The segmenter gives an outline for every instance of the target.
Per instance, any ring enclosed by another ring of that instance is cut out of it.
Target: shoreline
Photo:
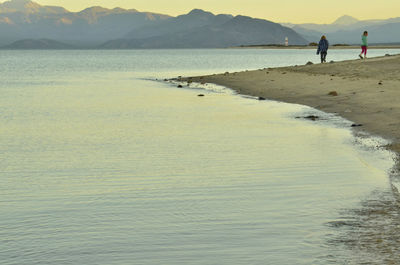
[[[400,96],[400,55],[390,55],[392,56],[377,57],[364,60],[351,60],[333,63],[271,68],[240,72],[181,78],[177,81],[205,83],[212,83],[230,88],[240,94],[284,102],[305,105],[309,106],[327,113],[333,113],[351,121],[358,126],[353,128],[356,132],[361,130],[372,135],[383,137],[391,142],[387,148],[400,155],[400,103],[398,103]]]

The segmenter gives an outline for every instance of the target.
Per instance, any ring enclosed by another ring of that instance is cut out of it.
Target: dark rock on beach
[[[307,119],[312,120],[314,121],[320,118],[319,116],[314,115],[310,115],[303,118]]]

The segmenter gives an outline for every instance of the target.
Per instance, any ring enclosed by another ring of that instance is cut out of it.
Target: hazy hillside
[[[291,28],[303,37],[310,42],[318,42],[320,39],[322,35],[326,35],[326,33],[324,33],[314,30],[303,28],[300,26],[295,26]]]
[[[376,25],[368,26],[361,28],[353,30],[343,30],[331,33],[328,36],[331,40],[337,43],[361,44],[361,36],[363,31],[366,30],[369,32],[368,42],[376,44],[381,43],[400,43],[400,22],[397,23],[392,23],[380,25]]]
[[[233,15],[215,15],[209,12],[204,11],[199,9],[195,9],[187,14],[178,16],[156,24],[134,29],[124,36],[124,38],[129,39],[140,39],[182,32],[196,28],[198,28],[209,25],[218,25],[224,23],[233,18]]]
[[[400,17],[383,20],[361,20],[348,16],[342,16],[331,24],[284,24],[289,26],[304,37],[309,41],[318,41],[322,34],[327,36],[331,43],[337,43],[358,44],[360,41],[360,37],[363,31],[367,30],[370,34],[369,39],[370,43],[394,43],[400,41]]]
[[[75,47],[93,48],[97,47],[108,48],[192,48],[221,47],[258,44],[282,44],[287,36],[292,44],[307,44],[306,40],[292,30],[270,21],[240,16],[234,17],[226,14],[216,15],[202,10],[196,9],[187,14],[175,17],[147,12],[139,12],[134,9],[127,10],[119,8],[109,9],[97,6],[88,8],[79,12],[71,12],[61,7],[43,6],[29,0],[12,0],[0,4],[0,46],[8,45],[7,47],[31,48],[57,46],[56,43],[37,41],[45,39],[54,41]]]
[[[3,14],[19,12],[27,14],[32,14],[36,13],[45,14],[59,14],[68,13],[68,11],[62,7],[50,6],[42,6],[34,2],[29,1],[25,0],[15,0],[11,1],[7,1],[2,4],[0,2],[0,13]]]
[[[244,45],[271,44],[283,44],[286,36],[288,37],[291,44],[298,44],[303,45],[308,43],[305,39],[291,29],[269,21],[242,16],[233,17],[229,15],[214,15],[211,13],[200,10],[194,10],[188,14],[170,19],[158,28],[157,26],[144,28],[133,31],[124,38],[110,41],[101,46],[103,48],[125,48],[211,48],[226,47]]]
[[[343,15],[345,16],[340,17],[335,21],[332,23],[333,25],[342,26],[347,26],[352,25],[359,22],[359,20],[353,17],[347,15]]]
[[[350,30],[357,29],[368,26],[381,24],[390,23],[389,21],[385,20],[366,20],[362,21],[347,15],[345,15],[340,17],[336,20],[330,24],[319,24],[311,23],[297,24],[283,23],[292,28],[296,27],[297,28],[301,28],[327,34],[328,33],[335,32],[341,30]]]
[[[2,49],[17,49],[15,50],[22,49],[77,49],[74,46],[60,42],[52,40],[46,39],[27,39],[23,40],[17,41],[9,45],[2,47]]]
[[[53,39],[64,42],[73,44],[90,46],[97,45],[111,39],[118,38],[125,35],[130,31],[136,28],[150,25],[162,20],[168,19],[170,16],[144,12],[139,12],[133,9],[129,10],[118,8],[112,9],[108,9],[100,7],[92,7],[76,13],[67,10],[61,7],[42,6],[29,0],[13,0],[0,4],[0,45],[4,45],[22,39],[36,39],[40,38]]]
[[[244,45],[283,44],[286,37],[289,37],[289,44],[300,45],[318,41],[322,34],[326,35],[332,44],[339,43],[358,44],[361,34],[365,29],[370,32],[370,43],[387,43],[400,42],[400,18],[395,18],[384,20],[371,20],[361,21],[349,16],[342,16],[331,24],[285,24],[281,25],[267,20],[224,14],[216,15],[196,8],[187,14],[175,17],[147,12],[140,12],[134,9],[127,10],[120,8],[109,9],[98,6],[90,7],[78,12],[70,12],[62,7],[52,6],[43,6],[29,0],[11,0],[0,4],[0,47],[25,49],[34,48],[51,49],[51,47],[105,48],[111,49],[146,48],[215,48]]]

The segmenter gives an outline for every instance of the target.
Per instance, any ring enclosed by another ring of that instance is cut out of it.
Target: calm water
[[[234,94],[228,89],[213,87],[203,90],[198,87],[177,88],[169,83],[154,80],[184,75],[199,74],[299,64],[318,58],[312,50],[153,50],[144,51],[0,51],[0,263],[5,265],[62,264],[356,264],[364,262],[372,264],[395,264],[399,255],[400,238],[397,202],[392,192],[388,173],[393,165],[393,155],[375,147],[385,142],[381,139],[355,138],[347,128],[349,124],[336,116],[320,114],[327,119],[318,123],[294,118],[317,111],[306,107],[275,102],[261,102]],[[353,59],[359,51],[341,50],[329,52],[329,60]],[[394,50],[370,50],[370,56],[398,53]]]

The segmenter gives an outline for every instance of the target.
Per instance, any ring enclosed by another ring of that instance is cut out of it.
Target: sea
[[[310,107],[267,100],[262,101],[213,84],[185,84],[180,88],[170,78],[302,64],[320,61],[314,50],[213,49],[187,50],[42,50],[0,51],[0,265],[127,265],[228,264],[400,264],[400,238],[399,197],[396,187],[395,154],[383,148],[389,141],[378,137],[352,131],[350,122],[334,114],[323,113]],[[357,58],[359,50],[330,50],[327,60],[338,61]],[[400,53],[400,50],[369,50],[369,57]],[[315,121],[302,119],[308,115],[318,115],[322,119]]]

